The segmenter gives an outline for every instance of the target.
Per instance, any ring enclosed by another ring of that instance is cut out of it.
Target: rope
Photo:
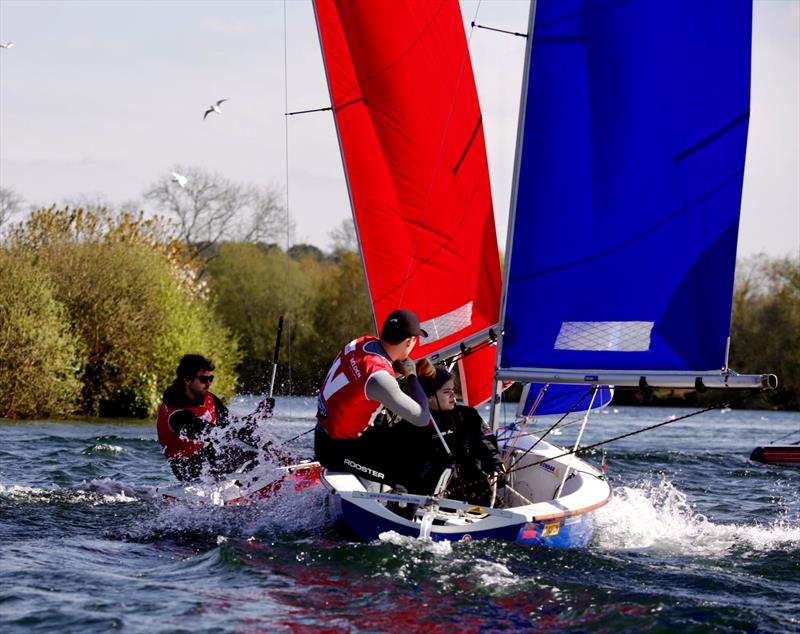
[[[554,429],[552,425],[550,428],[542,428],[525,432],[519,431],[515,432],[515,436],[521,437],[526,436],[536,436],[542,439],[541,432],[546,432],[548,433]],[[582,422],[582,418],[577,418],[577,419],[569,421],[563,424],[557,426],[557,429],[564,429],[568,427],[573,426]]]
[[[641,433],[648,431],[676,422],[687,419],[700,414],[730,406],[732,404],[745,400],[762,391],[761,389],[756,389],[748,392],[740,398],[734,399],[687,414],[683,416],[672,419],[623,434],[601,441],[565,452],[555,456],[544,458],[535,462],[519,467],[515,467],[508,469],[507,473],[517,471],[538,465],[545,462],[549,462],[568,455],[588,450],[619,440]]]
[[[566,412],[540,437],[536,441],[533,445],[520,455],[518,459],[513,462],[509,467],[509,472],[513,471],[516,465],[531,451],[568,416],[573,413],[576,408],[581,404],[592,391],[595,388],[590,388],[588,392],[585,394]]]
[[[774,443],[785,439],[790,437],[794,435],[800,434],[800,430],[794,430],[796,431],[792,431],[787,434],[781,436],[771,441],[771,444],[775,444]],[[800,440],[796,442],[791,444],[800,444]]]
[[[281,442],[278,446],[279,447],[289,443],[293,441],[314,431],[315,428],[311,428],[285,441]]]

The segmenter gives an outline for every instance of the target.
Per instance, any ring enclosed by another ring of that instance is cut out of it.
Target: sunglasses
[[[196,376],[195,379],[196,379],[202,383],[205,384],[211,383],[214,379],[214,375],[208,375],[206,376]]]

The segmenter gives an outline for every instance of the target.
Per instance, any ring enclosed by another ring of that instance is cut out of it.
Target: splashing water
[[[452,544],[448,541],[434,541],[430,539],[420,539],[413,537],[403,536],[393,531],[387,531],[379,535],[380,541],[402,547],[408,549],[413,552],[424,552],[439,556],[447,556],[453,553]]]
[[[32,502],[48,504],[68,504],[97,506],[97,505],[133,502],[137,501],[137,497],[128,495],[125,491],[107,492],[92,490],[91,485],[84,488],[62,488],[50,489],[15,485],[7,486],[0,483],[0,496],[19,502]]]
[[[797,414],[733,411],[698,422],[686,421],[650,434],[637,435],[609,446],[609,465],[616,480],[612,502],[598,511],[596,536],[589,548],[566,551],[488,540],[460,543],[423,541],[388,533],[371,544],[354,543],[333,528],[324,487],[298,491],[287,485],[274,497],[243,506],[222,507],[163,500],[160,491],[177,484],[159,449],[152,423],[110,422],[0,423],[0,560],[4,589],[0,631],[106,631],[122,628],[132,631],[438,631],[798,631],[800,608],[800,472],[748,462],[752,447],[798,428]],[[264,429],[280,439],[299,438],[291,445],[303,458],[312,455],[312,436],[303,434],[313,423],[313,399],[286,399]],[[586,430],[585,442],[595,442],[681,411],[615,407],[595,427]],[[240,409],[253,409],[249,400]]]
[[[669,480],[663,477],[657,483],[647,482],[634,486],[616,489],[611,502],[597,512],[597,528],[594,544],[601,549],[614,550],[645,550],[668,555],[693,555],[705,557],[717,557],[725,555],[736,547],[754,551],[762,551],[800,547],[800,524],[781,519],[774,520],[767,524],[726,524],[714,523],[701,513],[695,511],[686,494],[677,489]]]

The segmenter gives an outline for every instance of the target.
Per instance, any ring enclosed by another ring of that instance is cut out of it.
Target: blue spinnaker
[[[717,371],[725,364],[749,115],[752,6],[750,0],[603,0],[537,0],[527,83],[523,91],[523,134],[519,156],[501,368],[555,368],[585,370]]]
[[[584,385],[573,385],[553,384],[547,385],[547,389],[542,393],[545,384],[535,383],[525,385],[518,405],[517,416],[535,416],[556,415],[575,412],[586,412],[590,406],[594,410],[606,406],[611,400],[613,396],[613,388],[606,386],[598,386],[596,395],[592,396],[593,387]]]

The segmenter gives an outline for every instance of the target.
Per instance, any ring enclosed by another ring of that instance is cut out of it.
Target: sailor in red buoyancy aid
[[[414,312],[398,309],[390,314],[383,325],[380,338],[367,336],[349,342],[335,359],[320,390],[314,443],[315,457],[326,468],[336,471],[348,471],[370,480],[396,485],[405,481],[404,466],[393,447],[393,430],[387,425],[392,419],[403,418],[418,426],[426,426],[430,420],[427,399],[417,379],[415,365],[408,357],[420,335],[427,336]],[[404,394],[395,377],[394,366],[405,378]]]
[[[234,442],[222,447],[211,440],[211,431],[231,425],[228,410],[218,397],[210,392],[210,384],[213,380],[213,363],[201,355],[189,354],[182,358],[176,370],[176,380],[166,389],[157,417],[157,431],[162,450],[178,480],[194,480],[205,474],[219,478],[240,468],[255,465],[258,453],[255,447],[244,449]],[[257,444],[252,435],[252,427],[244,427],[236,431],[237,438],[250,445]]]

